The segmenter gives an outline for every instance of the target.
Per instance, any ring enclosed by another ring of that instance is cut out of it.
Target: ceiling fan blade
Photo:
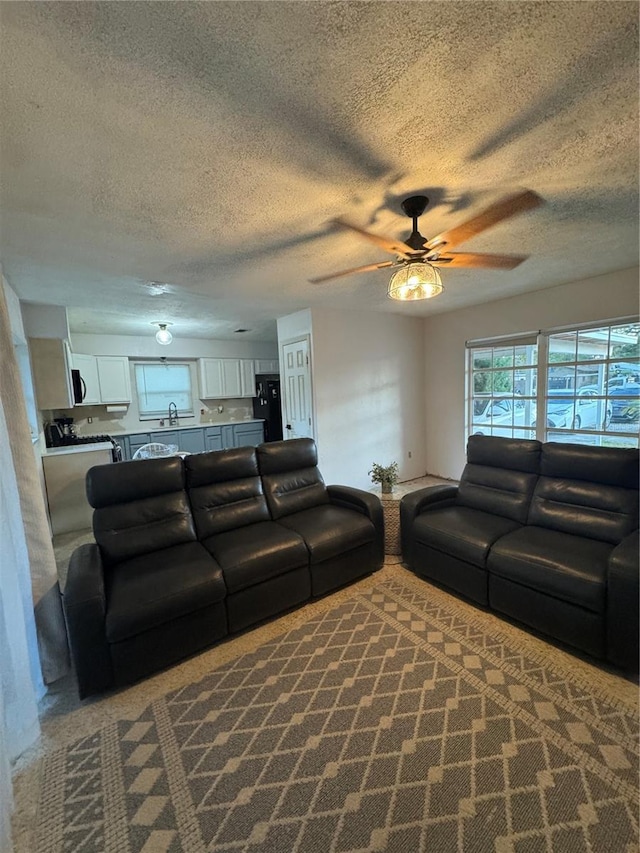
[[[381,236],[365,230],[345,220],[337,218],[332,221],[333,223],[351,230],[357,233],[361,236],[367,239],[386,251],[404,258],[410,258],[414,251],[406,243]]]
[[[538,207],[545,201],[533,191],[528,190],[499,201],[475,217],[429,240],[425,246],[429,249],[437,248],[441,246],[446,247],[447,250],[471,238],[501,221],[517,214]]]
[[[513,269],[526,260],[528,256],[513,256],[489,254],[467,253],[452,253],[427,261],[434,266],[441,266],[449,268],[457,267],[478,268]]]
[[[314,278],[308,280],[309,282],[314,284],[323,282],[332,279],[356,273],[367,272],[392,266],[396,263],[393,261],[386,261],[384,262],[370,264]]]

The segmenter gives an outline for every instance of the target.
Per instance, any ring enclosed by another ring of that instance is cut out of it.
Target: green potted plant
[[[394,461],[390,464],[386,466],[381,465],[377,463],[373,463],[372,469],[368,472],[373,483],[380,483],[381,487],[381,492],[387,494],[392,492],[393,487],[398,481],[398,463]]]

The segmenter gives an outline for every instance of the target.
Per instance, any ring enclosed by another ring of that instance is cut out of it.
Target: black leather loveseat
[[[379,569],[384,560],[384,529],[381,502],[373,494],[343,486],[326,486],[318,470],[315,442],[307,438],[201,454],[92,467],[87,476],[87,496],[92,507],[95,544],[82,545],[72,554],[63,597],[69,637],[81,698],[136,680],[207,647],[231,633],[237,632]]]
[[[629,671],[638,671],[639,637],[639,538],[638,499],[639,459],[637,450],[479,436],[471,436],[467,447],[467,463],[458,486],[435,486],[404,496],[400,507],[403,560],[415,572],[586,653]]]

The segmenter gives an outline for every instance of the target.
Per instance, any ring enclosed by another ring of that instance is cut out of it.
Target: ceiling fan
[[[428,240],[423,237],[418,230],[418,220],[428,204],[428,198],[422,195],[410,196],[401,203],[402,210],[412,221],[412,231],[407,240],[403,242],[367,231],[341,218],[333,220],[335,224],[353,231],[388,252],[397,256],[395,260],[369,264],[310,279],[310,283],[319,283],[342,276],[385,268],[396,268],[389,284],[388,295],[392,298],[404,301],[429,298],[437,295],[443,290],[438,267],[451,267],[513,269],[528,257],[522,256],[450,252],[452,248],[496,224],[515,215],[539,206],[544,200],[531,190],[525,190],[495,203],[479,214],[463,223]]]

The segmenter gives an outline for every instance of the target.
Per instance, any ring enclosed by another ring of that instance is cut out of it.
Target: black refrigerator
[[[264,419],[265,442],[280,440],[283,438],[280,390],[280,382],[278,378],[274,378],[264,375],[256,375],[256,395],[253,401],[254,418]]]

